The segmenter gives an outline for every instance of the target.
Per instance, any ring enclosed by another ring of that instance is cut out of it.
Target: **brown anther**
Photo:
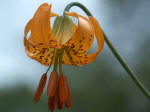
[[[57,107],[60,111],[63,107],[63,104],[60,100],[58,95],[58,91],[57,93]]]
[[[47,90],[47,95],[52,98],[52,96],[53,98],[56,92],[56,90],[58,86],[58,73],[56,72],[52,72],[50,76]]]
[[[68,84],[66,76],[63,74],[61,76],[60,74],[59,83],[59,96],[60,102],[65,103],[67,99],[68,95],[68,87],[67,89]]]
[[[54,97],[50,98],[49,96],[48,101],[48,107],[51,112],[53,112],[55,110],[56,106],[56,100],[57,102],[56,97],[55,95]]]
[[[47,74],[46,73],[42,75],[39,85],[37,89],[34,97],[34,101],[37,102],[39,101],[40,97],[41,96],[45,86],[47,78]]]
[[[67,108],[71,107],[72,103],[71,99],[71,95],[69,85],[67,87],[68,91],[68,95],[67,100],[65,104]]]

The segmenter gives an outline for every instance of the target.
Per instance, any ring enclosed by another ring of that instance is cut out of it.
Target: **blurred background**
[[[23,43],[24,29],[25,25],[34,14],[40,4],[47,2],[53,4],[52,11],[61,15],[66,5],[74,0],[1,0],[0,3],[0,70],[0,112],[48,112],[47,99],[45,90],[40,101],[34,104],[33,99],[34,94],[42,74],[47,70],[47,67],[41,65],[37,62],[31,59],[26,56]],[[143,94],[131,79],[120,65],[105,43],[103,51],[93,63],[81,67],[63,66],[63,72],[67,75],[70,87],[71,88],[72,100],[73,105],[70,110],[65,109],[61,112],[150,112],[150,102]],[[96,17],[104,31],[118,51],[137,75],[144,85],[150,92],[150,59],[149,61],[150,53],[150,14],[150,0],[76,0],[85,5],[92,13]],[[70,11],[75,11],[85,16],[86,16],[79,8],[73,7]],[[96,43],[95,41],[91,51],[96,51]]]

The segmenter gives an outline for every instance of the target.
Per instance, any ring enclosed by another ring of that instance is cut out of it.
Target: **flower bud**
[[[73,23],[72,19],[68,16],[60,16],[56,17],[52,30],[52,32],[54,36],[58,43],[62,44],[66,43],[69,39],[70,40],[73,34]]]

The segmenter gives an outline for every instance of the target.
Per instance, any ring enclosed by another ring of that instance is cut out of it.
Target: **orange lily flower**
[[[83,65],[88,64],[94,61],[99,53],[100,53],[104,45],[104,40],[103,33],[100,27],[98,22],[94,17],[90,16],[86,18],[74,12],[70,13],[65,13],[65,16],[59,16],[56,14],[51,12],[51,5],[44,3],[38,9],[33,17],[28,23],[25,28],[25,31],[24,42],[26,54],[31,58],[39,62],[44,65],[49,66],[53,64],[54,64],[54,68],[56,68],[51,74],[47,90],[47,94],[49,98],[48,104],[51,111],[54,111],[57,103],[57,105],[58,109],[62,109],[64,103],[68,109],[71,105],[71,98],[70,91],[67,80],[66,76],[62,73],[61,72],[59,77],[57,71],[57,64],[63,64],[79,66]],[[45,73],[42,77],[35,95],[34,100],[36,102],[38,101],[43,91],[47,78],[47,73]],[[96,37],[98,46],[98,48],[96,52],[91,54],[87,54],[87,52],[91,47],[93,43],[94,37]],[[51,17],[55,17],[56,15],[56,18],[52,29],[51,30],[50,21]],[[73,22],[71,18],[71,16],[77,18],[78,20],[78,25],[76,26]],[[31,30],[31,34],[27,40],[27,35]]]

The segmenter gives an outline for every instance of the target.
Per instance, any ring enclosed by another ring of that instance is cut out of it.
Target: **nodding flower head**
[[[51,5],[44,3],[37,10],[35,14],[32,19],[28,22],[25,28],[24,43],[26,54],[31,58],[39,62],[43,65],[49,66],[54,65],[54,69],[50,76],[47,90],[48,100],[48,106],[51,111],[55,110],[56,104],[58,109],[62,109],[63,105],[66,105],[67,108],[71,107],[71,97],[67,79],[65,75],[62,72],[62,64],[78,66],[84,65],[93,62],[101,51],[104,45],[104,40],[103,33],[100,27],[98,22],[94,17],[90,16],[88,16],[88,18],[82,16],[74,12],[70,13],[66,12],[64,16],[59,16],[51,11]],[[34,101],[36,102],[39,100],[45,86],[47,78],[47,71],[46,73],[42,75],[39,85],[35,94]],[[87,53],[91,47],[93,43],[94,37],[96,37],[98,48],[96,52],[89,54]],[[51,23],[50,19],[56,16],[53,27],[51,29]],[[72,20],[72,16],[73,17],[77,18],[78,22],[77,26]],[[30,30],[32,32],[31,33],[28,39],[27,37]],[[59,73],[58,75],[57,69],[57,65],[59,65]]]

